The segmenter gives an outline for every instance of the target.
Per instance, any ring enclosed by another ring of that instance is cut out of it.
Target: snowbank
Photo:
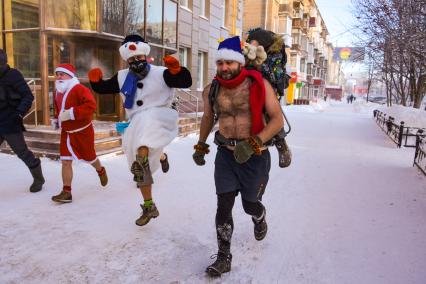
[[[394,105],[390,107],[382,106],[376,109],[387,114],[387,116],[391,116],[395,118],[396,123],[400,123],[401,121],[405,121],[405,126],[421,128],[426,128],[426,111],[409,107],[405,107],[401,105]]]

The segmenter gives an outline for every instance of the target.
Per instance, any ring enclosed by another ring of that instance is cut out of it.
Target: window
[[[171,1],[172,0],[165,0],[164,3],[164,29],[163,33],[164,39],[164,45],[168,47],[176,48],[177,46],[177,5],[176,3]]]
[[[102,30],[105,32],[118,35],[123,35],[124,31],[124,23],[125,5],[124,0],[103,0],[103,25]]]
[[[154,65],[158,65],[159,66],[163,65],[163,48],[158,47],[154,46],[151,46],[151,49],[148,58],[148,62]]]
[[[10,65],[20,70],[25,78],[40,78],[40,51],[39,47],[40,45],[39,36],[39,32],[19,32],[15,33],[6,33],[6,47],[12,47],[7,49],[8,53],[8,60]]]
[[[290,65],[292,68],[296,68],[297,66],[296,67],[297,63],[297,59],[295,55],[292,55],[290,58]]]
[[[204,52],[198,52],[197,69],[197,88],[198,90],[202,90],[204,87],[205,76],[204,76],[206,69],[207,64],[206,59],[206,53]]]
[[[191,9],[192,7],[192,0],[180,0],[179,2],[182,7],[187,7],[185,8]]]
[[[303,73],[305,72],[306,62],[305,58],[302,58],[300,64],[301,64],[300,67],[300,72],[304,72]]]
[[[189,69],[190,69],[190,59],[189,61],[190,53],[190,49],[185,47],[180,47],[179,50],[179,59],[181,66],[183,66]]]
[[[75,29],[86,30],[96,30],[96,0],[47,0],[47,26],[57,28]]]
[[[5,29],[11,29],[30,28],[39,27],[39,0],[10,0],[5,2]],[[9,20],[8,17],[12,17]]]
[[[226,2],[227,2],[226,0],[222,0],[222,7],[221,5],[222,11],[222,27],[226,27],[227,10]]]
[[[137,33],[144,37],[144,1],[132,0],[128,0],[127,11],[127,15],[128,29],[127,34]]]
[[[200,6],[199,5],[200,9],[200,16],[205,16],[205,0],[200,0],[199,2]]]
[[[199,6],[200,10],[199,15],[201,16],[208,17],[209,13],[209,7],[210,1],[208,0],[199,0]]]
[[[146,10],[147,8],[146,14],[147,18],[146,19],[146,35],[145,39],[150,42],[160,44],[162,44],[162,20],[163,12],[162,1],[154,0],[146,0]]]
[[[76,69],[78,78],[79,77],[86,77],[88,72],[92,67],[92,61],[95,57],[94,48],[93,44],[92,44],[85,42],[76,42],[75,45],[75,52],[74,50],[75,56],[75,63],[74,65]],[[77,52],[79,51],[83,51],[84,49],[84,52]]]

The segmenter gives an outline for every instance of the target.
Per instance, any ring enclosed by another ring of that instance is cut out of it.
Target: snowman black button
[[[137,85],[137,87],[140,89],[144,87],[142,86],[144,86],[142,82],[138,82]]]
[[[142,106],[143,105],[143,101],[141,100],[137,100],[136,102],[137,106]]]

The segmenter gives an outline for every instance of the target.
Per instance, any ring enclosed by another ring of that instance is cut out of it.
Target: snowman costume
[[[120,93],[129,123],[124,133],[122,143],[130,168],[141,146],[146,146],[149,150],[148,158],[150,170],[153,174],[160,166],[160,156],[164,149],[178,134],[178,113],[171,106],[175,88],[189,88],[192,84],[191,73],[184,67],[173,68],[153,65],[148,63],[146,67],[147,72],[143,78],[135,75],[131,68],[121,70],[111,78],[103,81],[100,69],[92,69],[89,73],[90,84],[93,90],[100,94]],[[119,50],[122,59],[126,61],[130,58],[139,55],[149,55],[150,48],[143,38],[137,35],[130,35],[125,38]]]

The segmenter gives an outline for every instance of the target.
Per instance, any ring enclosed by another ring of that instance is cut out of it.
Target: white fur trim
[[[58,67],[55,69],[55,73],[58,72],[62,72],[71,76],[72,77],[76,77],[74,73],[67,69],[62,67]]]
[[[70,116],[71,120],[75,120],[74,109],[72,106],[69,110],[70,112]]]
[[[137,42],[128,42],[124,44],[118,49],[123,60],[127,61],[129,58],[138,55],[143,55],[147,56],[150,52],[150,47],[147,43],[141,42],[135,43]],[[136,45],[136,50],[131,50],[128,48],[132,45]]]
[[[72,156],[60,156],[60,160],[71,160],[72,161],[73,160]]]
[[[239,53],[233,50],[229,49],[222,48],[216,52],[216,61],[221,60],[232,60],[240,63],[243,65],[245,65],[245,59],[242,53]]]

